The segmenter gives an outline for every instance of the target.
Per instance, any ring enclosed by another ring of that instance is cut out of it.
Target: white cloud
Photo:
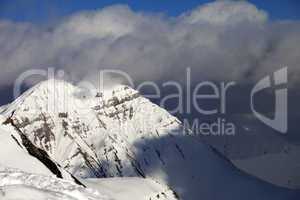
[[[55,67],[64,69],[70,73],[79,80],[85,78],[91,78],[98,69],[120,69],[126,71],[137,80],[164,80],[171,79],[180,80],[186,67],[191,67],[193,73],[197,79],[231,80],[248,81],[266,72],[270,72],[285,65],[289,66],[293,73],[294,77],[299,76],[298,63],[300,63],[299,52],[299,34],[300,30],[298,22],[285,23],[268,21],[267,14],[249,3],[242,2],[218,1],[197,8],[176,18],[170,18],[165,16],[135,12],[126,6],[111,6],[98,11],[82,12],[65,19],[59,24],[50,29],[46,29],[31,24],[7,22],[0,22],[0,85],[11,84],[20,73],[27,69]]]
[[[250,4],[245,1],[240,1],[236,2],[225,0],[226,1],[213,2],[200,7],[187,14],[183,15],[184,20],[189,23],[195,24],[196,23],[209,23],[217,25],[226,25],[239,23],[243,22],[247,22],[260,23],[267,21],[267,16],[266,12],[257,9],[254,5]]]

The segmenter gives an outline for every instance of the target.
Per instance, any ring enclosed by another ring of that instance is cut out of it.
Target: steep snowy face
[[[0,144],[1,148],[0,155],[0,167],[13,168],[17,168],[21,170],[29,173],[33,173],[47,175],[52,175],[51,171],[45,166],[36,158],[32,156],[29,155],[25,148],[20,141],[21,141],[19,134],[11,127],[9,126],[3,126],[3,124],[0,128]],[[0,116],[0,123],[4,122],[5,118],[4,118]]]
[[[66,82],[57,80],[51,80],[41,83],[26,92],[6,109],[3,113],[6,117],[11,119],[12,125],[28,137],[33,144],[47,152],[49,156],[53,159],[69,172],[79,177],[100,177],[125,176],[145,176],[140,164],[136,159],[136,155],[137,151],[134,146],[136,142],[161,136],[170,133],[172,129],[178,129],[180,122],[165,111],[144,98],[136,91],[126,86],[118,86],[106,91],[100,92],[93,96],[86,96],[84,91]],[[155,155],[159,156],[159,150],[155,150]]]

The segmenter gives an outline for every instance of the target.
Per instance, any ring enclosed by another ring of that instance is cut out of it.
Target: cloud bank
[[[28,69],[53,67],[66,70],[75,80],[92,79],[98,69],[119,69],[126,72],[137,81],[151,80],[155,81],[166,80],[174,80],[181,81],[186,68],[190,67],[197,80],[230,80],[244,82],[252,81],[265,74],[287,65],[291,71],[290,80],[298,83],[300,56],[300,24],[296,21],[272,21],[268,19],[267,13],[244,1],[216,1],[196,8],[177,17],[170,17],[159,14],[135,12],[128,7],[123,5],[110,6],[96,11],[81,12],[64,19],[58,24],[47,28],[28,23],[17,23],[9,21],[0,21],[0,86],[12,84],[18,75]]]

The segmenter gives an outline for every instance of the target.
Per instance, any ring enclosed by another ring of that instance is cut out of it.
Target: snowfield
[[[113,196],[117,200],[130,200],[134,199],[145,200],[176,200],[177,198],[175,193],[167,187],[153,180],[134,177],[125,177],[121,178],[117,178],[95,179],[88,179],[83,181],[88,187],[96,189],[102,193],[108,196]]]
[[[0,199],[7,200],[66,200],[112,200],[114,199],[103,195],[99,194],[99,192],[91,189],[87,189],[72,182],[57,178],[53,176],[47,176],[27,173],[16,170],[2,168],[0,171]]]
[[[146,200],[152,199],[153,200],[157,199],[166,200],[177,200],[176,196],[173,191],[167,187],[155,182],[156,181],[139,178],[121,178],[99,179],[90,179],[84,180],[85,185],[89,187],[87,189],[72,182],[57,178],[53,176],[48,176],[28,173],[20,171],[16,169],[6,168],[1,167],[0,170],[0,199],[3,200],[129,200],[133,199]]]

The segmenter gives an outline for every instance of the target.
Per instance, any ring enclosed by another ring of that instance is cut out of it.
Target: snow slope
[[[270,153],[263,155],[245,159],[233,160],[234,164],[249,173],[252,173],[261,178],[271,183],[282,185],[286,186],[290,188],[300,188],[300,178],[299,174],[300,168],[300,158],[299,160],[300,151],[299,146],[289,145],[289,148],[286,148],[286,150],[279,153],[273,153],[275,154]]]
[[[29,173],[34,173],[46,175],[52,175],[51,171],[45,166],[37,159],[36,158],[31,156],[20,146],[18,146],[22,144],[16,142],[19,137],[11,127],[7,127],[2,125],[0,128],[0,145],[1,149],[0,154],[0,167],[15,168],[17,168],[23,171],[25,171]],[[4,119],[0,117],[0,123],[2,124],[4,120]]]
[[[169,200],[175,200],[177,199],[173,192],[167,187],[149,180],[138,178],[124,178],[102,179],[96,179],[84,180],[84,182],[88,187],[87,189],[72,182],[57,178],[53,176],[49,175],[48,176],[29,173],[21,171],[16,169],[0,167],[0,199],[3,200],[129,200],[133,199],[144,200],[154,199]]]
[[[99,193],[98,191],[90,189],[86,189],[72,182],[57,178],[53,176],[48,176],[33,174],[7,168],[0,168],[0,199],[3,200],[113,200],[113,198],[110,198]]]
[[[253,116],[249,115],[242,115],[238,114],[228,121],[232,121],[237,127],[235,136],[224,136],[220,137],[212,136],[202,136],[201,139],[215,148],[233,162],[236,167],[262,179],[282,187],[286,187],[296,189],[296,188],[300,189],[300,178],[299,174],[300,170],[300,158],[299,156],[300,148],[295,139],[288,139],[293,133],[285,135],[280,134],[267,127]],[[245,127],[243,124],[248,124]],[[239,127],[240,124],[244,127]]]
[[[116,178],[94,179],[88,179],[83,181],[88,187],[96,189],[102,193],[112,197],[113,195],[116,200],[132,200],[132,199],[145,200],[176,200],[176,194],[169,188],[150,179],[146,179],[134,177],[128,178],[127,176],[122,178]]]

